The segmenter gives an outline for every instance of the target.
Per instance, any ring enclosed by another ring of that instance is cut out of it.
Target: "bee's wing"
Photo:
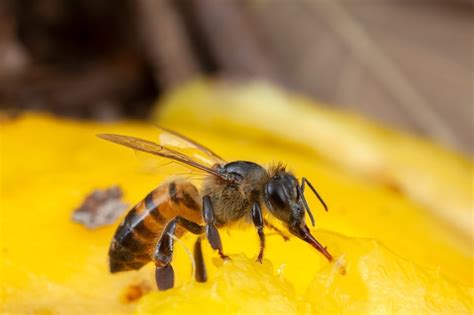
[[[130,148],[170,159],[198,169],[225,180],[227,179],[220,173],[213,169],[211,164],[205,165],[202,161],[198,162],[190,156],[173,149],[166,147],[154,142],[147,140],[134,137],[114,134],[99,134],[98,137]]]
[[[205,179],[209,174],[206,172],[188,165],[165,157],[154,155],[138,150],[134,150],[135,155],[137,158],[137,172],[138,172],[144,175],[168,177],[173,177],[184,178],[192,181],[197,180],[199,181]]]
[[[158,138],[160,145],[170,148],[183,153],[193,158],[198,161],[213,165],[214,164],[224,164],[227,162],[214,152],[208,148],[202,145],[187,137],[176,132],[159,126],[155,126],[159,131]]]

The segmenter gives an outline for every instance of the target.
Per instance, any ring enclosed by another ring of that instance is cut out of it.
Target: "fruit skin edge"
[[[69,223],[69,212],[63,209],[71,209],[90,190],[90,179],[93,174],[104,174],[104,178],[96,175],[96,184],[109,185],[111,180],[117,180],[117,174],[122,178],[127,178],[127,193],[132,194],[131,201],[138,200],[146,192],[145,183],[152,185],[156,183],[157,178],[142,174],[136,175],[136,162],[130,154],[110,148],[102,149],[102,143],[95,143],[96,140],[85,140],[87,134],[93,136],[94,131],[103,130],[104,126],[95,124],[80,124],[61,121],[42,116],[28,116],[19,120],[25,130],[2,127],[2,161],[2,204],[6,205],[5,209],[16,208],[20,218],[16,218],[9,213],[2,211],[2,243],[3,280],[9,281],[15,278],[11,283],[2,282],[2,296],[11,307],[16,305],[12,302],[12,297],[23,298],[18,305],[28,307],[35,301],[37,311],[56,309],[60,314],[74,306],[78,312],[84,308],[113,312],[113,307],[123,310],[133,310],[130,305],[121,305],[118,298],[122,293],[117,290],[118,278],[107,287],[102,284],[110,280],[103,265],[103,255],[113,228],[91,233]],[[133,123],[124,123],[112,127],[125,133],[129,130],[131,134],[142,133],[152,137],[152,130]],[[45,233],[52,233],[47,239],[54,241],[73,232],[73,239],[67,239],[67,244],[76,244],[72,249],[62,243],[45,248],[41,238]],[[149,269],[130,275],[119,276],[123,287],[129,282],[149,279]],[[91,288],[103,289],[102,301],[110,301],[106,308],[95,304],[90,300],[97,299],[97,292],[91,292]],[[19,236],[20,232],[31,232],[37,230],[38,242],[31,242],[27,233],[23,233],[19,238],[20,243],[11,242],[13,236]],[[313,254],[292,240],[287,244],[299,254]],[[83,286],[84,273],[92,275],[91,279],[97,279],[97,286]],[[51,201],[50,188],[54,182],[57,186],[56,175],[65,186],[55,189],[55,199]],[[286,278],[293,280],[297,292],[301,291],[300,279],[284,272]],[[113,164],[108,159],[97,165],[97,156],[107,157],[112,149],[114,153]],[[22,222],[26,224],[17,232],[4,222]],[[30,155],[13,154],[22,152],[21,146],[29,144],[31,148]],[[26,207],[22,203],[26,195],[37,202]],[[465,301],[465,289],[459,285],[459,301]],[[250,239],[246,240],[245,247],[253,249],[255,242],[249,234]],[[315,255],[312,266],[323,267],[323,262]],[[42,257],[42,253],[45,257],[31,267],[31,256]],[[321,214],[318,221],[323,225],[327,225],[328,216]],[[51,230],[45,231],[36,227],[42,223],[46,226],[51,225]],[[225,239],[226,244],[235,243],[235,238]],[[44,215],[39,218],[33,216],[38,210]],[[79,244],[86,246],[84,257]],[[322,175],[320,185],[324,186],[326,178]],[[183,255],[179,258],[185,264],[189,263]],[[64,139],[55,139],[58,134],[64,135]],[[29,211],[30,217],[24,217],[25,211]],[[59,227],[63,229],[59,233],[53,230]],[[320,175],[321,170],[317,170],[313,176]],[[238,253],[242,244],[232,252]],[[66,200],[58,200],[58,196],[63,196]],[[32,178],[31,174],[44,176]],[[72,153],[64,157],[64,151]],[[132,183],[128,181],[129,176],[133,178]],[[15,139],[20,143],[8,142]],[[50,212],[57,208],[58,213]],[[248,258],[254,253],[249,251]],[[214,139],[218,144],[221,139]],[[312,279],[305,274],[305,279]],[[253,155],[257,151],[250,150]],[[93,153],[87,152],[92,149]]]

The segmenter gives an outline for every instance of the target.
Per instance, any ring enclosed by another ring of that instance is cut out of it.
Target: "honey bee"
[[[152,260],[156,267],[155,278],[159,290],[167,290],[174,286],[174,272],[171,264],[173,256],[174,240],[189,232],[198,236],[194,246],[194,256],[196,267],[195,277],[198,282],[205,282],[207,278],[201,247],[201,238],[206,237],[213,249],[217,251],[222,259],[229,259],[224,253],[218,229],[237,222],[244,222],[255,226],[259,239],[259,251],[257,261],[262,262],[265,246],[264,227],[275,230],[286,238],[286,236],[265,218],[272,216],[283,223],[290,233],[311,245],[330,261],[334,260],[330,253],[311,234],[305,222],[305,211],[314,227],[314,219],[304,195],[306,184],[310,188],[327,211],[327,206],[312,184],[303,176],[301,182],[281,164],[265,168],[253,162],[245,161],[227,162],[211,150],[184,136],[172,131],[160,128],[160,143],[128,136],[112,134],[99,134],[98,137],[140,151],[166,158],[192,169],[196,169],[206,174],[202,187],[198,190],[190,180],[175,180],[160,185],[131,209],[118,227],[111,243],[109,253],[109,266],[112,273],[130,270],[137,270]]]

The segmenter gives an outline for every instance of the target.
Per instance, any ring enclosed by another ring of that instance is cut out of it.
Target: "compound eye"
[[[283,208],[287,206],[288,204],[288,198],[284,186],[274,180],[267,185],[266,190],[267,196],[269,200],[273,206],[279,208]]]

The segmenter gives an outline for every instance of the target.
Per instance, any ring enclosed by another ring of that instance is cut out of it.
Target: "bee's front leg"
[[[288,236],[278,228],[268,221],[269,220],[264,219],[264,226],[272,230],[273,230],[281,236],[285,242],[289,240],[289,236]]]
[[[229,257],[223,253],[223,249],[221,239],[218,231],[215,225],[214,210],[210,196],[203,196],[203,217],[206,225],[205,229],[206,231],[206,235],[211,246],[215,250],[217,250],[221,258],[226,261]]]
[[[263,231],[264,223],[261,208],[258,202],[254,202],[253,207],[252,205],[251,213],[254,225],[256,226],[260,242],[260,249],[259,254],[257,260],[258,262],[262,263],[264,253],[265,243],[265,236]]]
[[[154,260],[156,267],[156,282],[159,290],[166,290],[172,288],[174,285],[174,271],[171,264],[174,246],[174,236],[177,224],[183,227],[191,233],[200,235],[200,234],[204,233],[204,227],[179,216],[177,216],[168,222],[163,230],[154,252]]]

